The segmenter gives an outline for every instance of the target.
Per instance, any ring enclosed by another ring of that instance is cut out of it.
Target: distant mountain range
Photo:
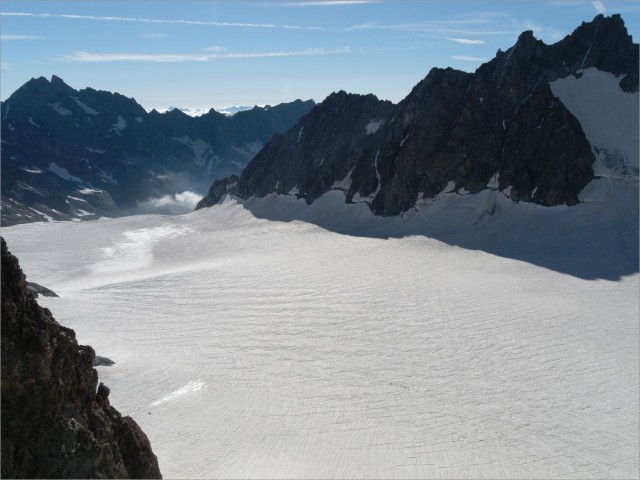
[[[196,117],[208,113],[210,109],[201,108],[181,107],[176,107],[172,106],[162,110],[157,110],[161,113],[165,113],[176,109],[190,116]],[[216,108],[215,111],[230,116],[242,111],[250,110],[255,107],[263,108],[263,106],[256,105],[257,106],[232,106],[220,108]],[[270,108],[270,106],[264,106],[265,108]],[[152,110],[148,110],[149,112]]]
[[[172,207],[177,194],[191,191],[205,193],[212,180],[240,172],[274,133],[285,131],[314,106],[314,102],[300,100],[271,107],[255,107],[229,115],[212,110],[194,118],[177,109],[162,113],[153,110],[149,113],[133,99],[118,94],[90,89],[76,90],[54,75],[50,81],[43,77],[30,80],[1,104],[2,154],[2,226],[48,219],[64,220],[113,216]],[[177,198],[200,198],[194,193]]]
[[[513,200],[547,205],[577,204],[580,191],[602,170],[617,174],[638,175],[638,95],[638,67],[638,50],[619,15],[597,16],[554,45],[546,45],[529,31],[522,33],[515,45],[471,73],[434,67],[397,106],[372,96],[334,92],[285,133],[276,135],[254,158],[238,177],[216,181],[198,207],[214,205],[227,192],[245,199],[276,193],[295,196],[311,203],[332,189],[344,191],[346,203],[366,203],[376,215],[395,216],[412,209],[418,201],[446,194],[464,195],[489,189],[501,192]]]

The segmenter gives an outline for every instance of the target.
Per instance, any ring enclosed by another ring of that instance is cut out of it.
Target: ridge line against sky
[[[632,1],[596,0],[553,0],[533,2],[487,1],[420,1],[350,0],[254,1],[133,1],[129,2],[3,1],[0,5],[2,61],[0,74],[2,101],[32,77],[58,75],[76,89],[88,87],[117,92],[133,97],[146,108],[162,109],[177,105],[201,109],[234,105],[275,104],[300,98],[321,101],[334,90],[344,90],[355,93],[370,93],[397,103],[434,67],[449,67],[472,72],[498,50],[510,48],[522,31],[529,30],[546,43],[555,43],[585,21],[591,21],[595,15],[620,13],[635,41],[638,37],[639,3]]]

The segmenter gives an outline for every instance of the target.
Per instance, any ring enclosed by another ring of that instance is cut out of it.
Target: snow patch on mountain
[[[487,188],[494,189],[498,189],[499,187],[499,179],[500,175],[497,171],[491,178],[487,184]]]
[[[61,115],[66,117],[70,117],[72,115],[72,111],[62,106],[59,102],[54,102],[56,103],[48,103],[47,105],[49,106],[55,111]]]
[[[48,222],[54,222],[56,221],[54,218],[47,214],[37,210],[31,207],[27,207],[31,210],[37,214],[45,218],[43,219]]]
[[[589,68],[580,72],[580,76],[568,76],[550,83],[552,91],[578,120],[596,155],[597,161],[594,167],[596,175],[622,175],[629,174],[638,175],[639,163],[639,93],[624,92],[619,85],[620,77],[594,68]]]
[[[81,217],[91,216],[95,215],[95,214],[82,209],[76,209],[75,211],[75,215]]]
[[[117,132],[121,132],[123,130],[127,127],[127,123],[125,119],[120,115],[118,115],[117,120],[112,126],[112,130]]]
[[[449,181],[442,191],[439,192],[435,197],[440,196],[454,191],[456,187],[456,183],[453,181]]]
[[[74,182],[82,182],[82,179],[76,176],[70,174],[66,168],[61,167],[54,162],[50,162],[49,167],[48,165],[48,170],[62,179]]]
[[[185,135],[182,137],[172,137],[174,140],[186,145],[192,149],[194,153],[194,163],[199,166],[204,166],[207,161],[212,157],[213,153],[211,145],[203,140],[198,138],[193,141],[189,136]]]
[[[114,178],[112,174],[108,174],[101,170],[97,173],[101,178],[107,182],[117,185],[118,181]]]
[[[356,167],[354,165],[351,169],[343,179],[335,181],[331,188],[333,190],[338,190],[342,191],[346,193],[349,189],[351,185],[352,181],[352,174]]]
[[[250,153],[254,155],[260,151],[264,145],[263,144],[259,139],[256,139],[256,140],[252,142],[248,142],[246,141],[244,142],[247,146]]]
[[[83,111],[89,115],[99,115],[99,112],[84,103],[77,96],[73,96],[71,97],[74,101]]]
[[[81,188],[83,189],[78,189],[78,192],[81,194],[86,195],[90,195],[103,193],[103,190],[92,188]]]
[[[384,121],[382,120],[376,120],[378,121],[371,120],[365,127],[365,128],[367,135],[375,134],[378,130],[384,123]]]

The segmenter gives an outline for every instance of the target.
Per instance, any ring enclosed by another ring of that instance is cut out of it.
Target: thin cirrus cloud
[[[0,35],[0,40],[5,41],[13,41],[34,40],[40,40],[44,38],[40,36],[28,35]]]
[[[492,27],[485,21],[471,19],[466,20],[438,21],[428,21],[408,23],[388,24],[384,24],[376,22],[368,22],[347,27],[341,30],[347,32],[361,30],[387,30],[439,36],[445,37],[449,39],[455,38],[464,42],[466,36],[480,36],[501,35],[517,33],[515,29],[496,28]]]
[[[102,63],[113,62],[140,62],[163,63],[190,62],[205,62],[218,59],[243,59],[298,56],[331,55],[346,54],[351,52],[348,46],[336,49],[314,48],[301,50],[285,51],[255,52],[236,52],[222,53],[216,50],[214,53],[198,54],[169,54],[165,53],[157,54],[125,53],[95,53],[79,51],[72,54],[62,56],[61,60],[72,62]]]
[[[149,24],[166,24],[195,26],[216,27],[264,28],[274,28],[304,30],[324,30],[324,28],[315,26],[304,26],[250,23],[205,21],[174,19],[169,20],[165,19],[158,19],[135,17],[104,16],[66,14],[36,13],[26,12],[0,12],[0,16],[36,17],[39,18],[58,18],[74,20],[82,20],[112,22],[146,23]]]
[[[141,35],[141,38],[150,39],[162,39],[169,38],[169,35],[161,33],[147,33],[149,34],[145,34]]]
[[[476,45],[485,44],[485,40],[476,39],[458,38],[446,37],[442,37],[448,40],[459,44],[470,45]]]
[[[597,13],[602,14],[606,13],[606,9],[602,1],[598,0],[594,1],[593,0],[592,4],[597,12]]]
[[[485,58],[472,56],[460,55],[456,55],[451,57],[453,59],[462,61],[477,62],[484,62],[488,60]]]
[[[298,7],[332,6],[360,5],[365,4],[380,3],[380,0],[320,0],[314,1],[310,1],[288,2],[273,2],[266,4],[262,4],[265,6]]]
[[[352,25],[341,30],[344,31],[371,30],[385,30],[398,31],[439,37],[462,44],[472,45],[485,43],[473,37],[482,37],[512,35],[518,35],[522,30],[522,23],[512,13],[504,11],[482,11],[480,12],[472,12],[460,17],[398,23],[369,22]]]

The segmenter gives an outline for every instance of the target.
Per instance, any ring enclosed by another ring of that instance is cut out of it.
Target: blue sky
[[[638,39],[639,2],[633,1],[586,0],[512,1],[407,1],[331,0],[195,1],[45,1],[37,2],[4,0],[0,3],[1,59],[1,95],[3,100],[32,77],[58,75],[76,89],[87,87],[118,92],[135,99],[146,108],[188,107],[193,108],[220,108],[233,105],[275,104],[300,98],[321,101],[330,93],[341,89],[355,93],[371,93],[397,103],[435,66],[472,71],[495,55],[497,50],[510,48],[523,30],[531,30],[546,43],[554,43],[599,13],[620,13],[636,43]]]

